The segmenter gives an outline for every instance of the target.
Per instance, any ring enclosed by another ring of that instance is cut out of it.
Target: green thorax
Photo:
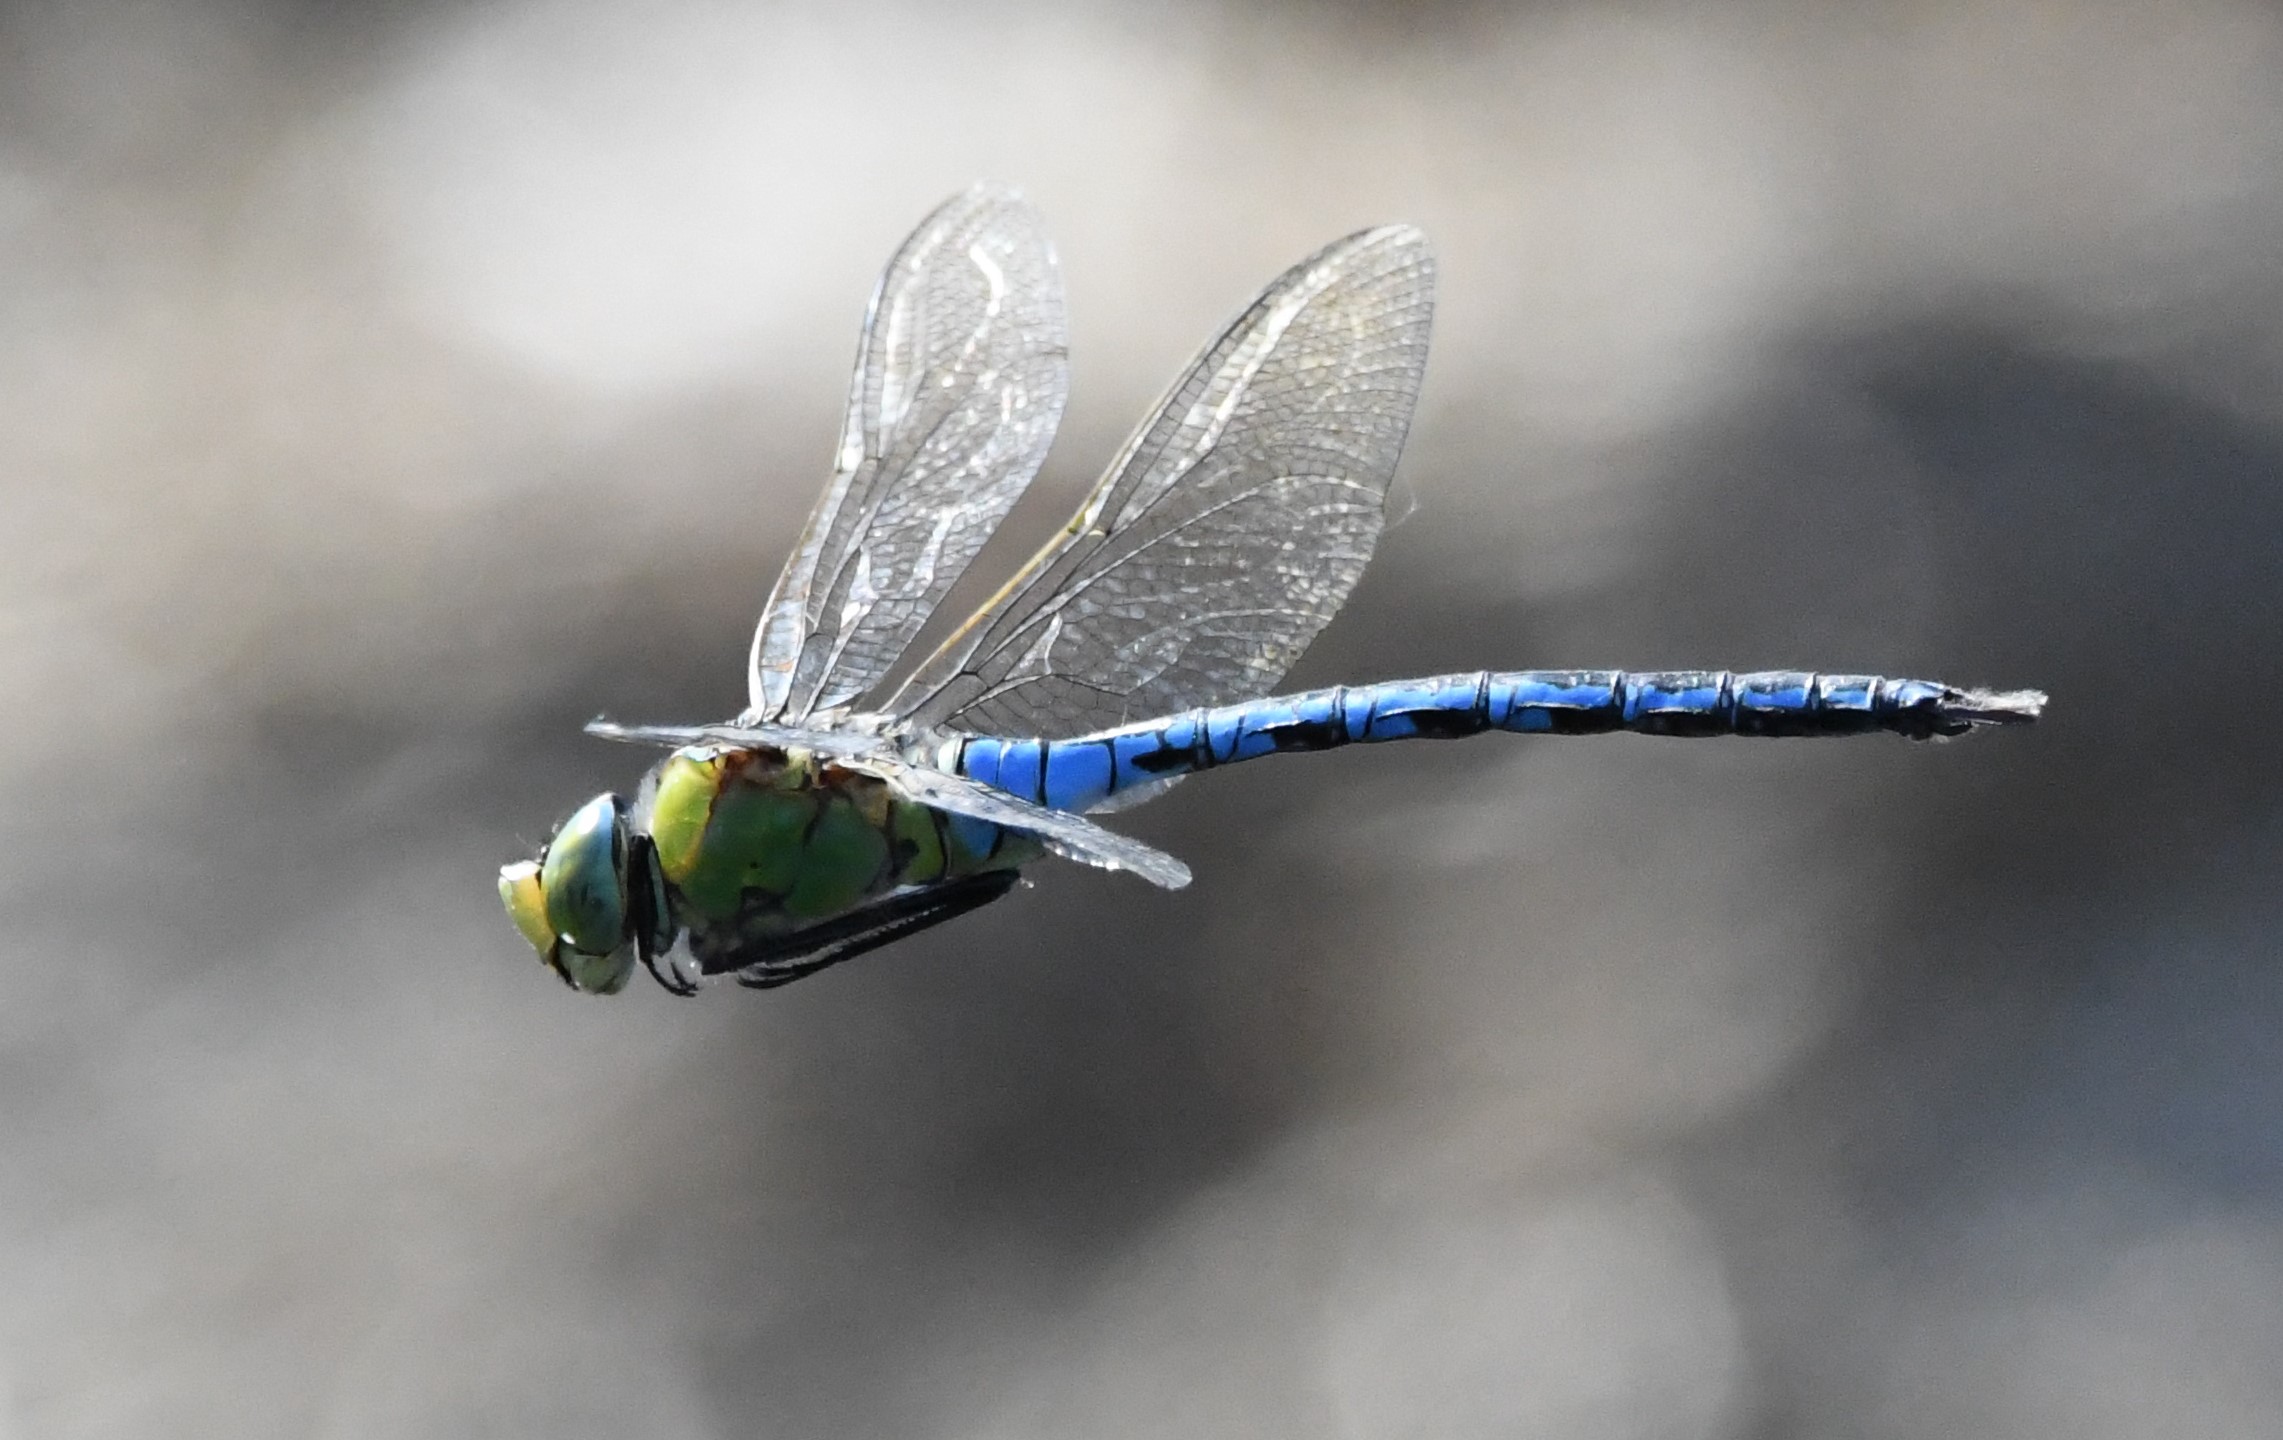
[[[733,949],[740,937],[774,937],[844,914],[899,889],[1018,867],[1043,853],[1029,837],[898,797],[885,782],[797,749],[692,747],[671,753],[646,784],[638,819],[653,839],[676,923],[689,929],[694,949]]]

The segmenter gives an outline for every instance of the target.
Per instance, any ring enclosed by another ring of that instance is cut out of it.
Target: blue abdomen
[[[1579,671],[1472,672],[1313,691],[1182,713],[1071,739],[973,737],[961,742],[956,764],[962,774],[1061,811],[1084,811],[1135,787],[1270,754],[1394,740],[1463,738],[1489,730],[1566,735],[1630,732],[1687,737],[1730,735],[1782,738],[1894,733],[1920,739],[1958,735],[1980,726],[2033,720],[2046,698],[2040,693],[1964,690],[1929,681],[1807,672]]]

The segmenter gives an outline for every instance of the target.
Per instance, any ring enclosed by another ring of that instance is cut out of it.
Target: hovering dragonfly
[[[1348,597],[1374,549],[1427,356],[1435,268],[1421,232],[1404,224],[1366,230],[1332,243],[1281,275],[1193,362],[1066,525],[1006,585],[896,685],[886,683],[918,633],[1039,469],[1066,401],[1067,332],[1056,260],[1037,214],[1012,190],[981,184],[934,210],[895,253],[872,294],[833,472],[769,598],[750,649],[747,710],[723,725],[587,725],[592,735],[669,748],[631,802],[605,793],[573,813],[535,859],[503,867],[498,887],[510,916],[555,974],[580,992],[617,993],[640,961],[671,992],[726,974],[753,988],[777,987],[1005,896],[1026,864],[1049,853],[1178,889],[1191,875],[1179,860],[1083,817],[1155,796],[1187,774],[1274,753],[1482,733],[1816,736],[1890,732],[1921,739],[2036,718],[2046,697],[1880,677],[1789,672],[1482,671],[1262,698]]]

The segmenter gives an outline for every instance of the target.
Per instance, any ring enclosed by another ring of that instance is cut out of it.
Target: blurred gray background
[[[21,4],[0,17],[0,914],[0,1437],[1877,1437],[2283,1434],[2283,766],[2271,737],[2283,694],[2283,12],[2253,3],[770,5],[713,1],[312,4]],[[1394,218],[1423,224],[1443,259],[1438,342],[1401,486],[1407,516],[1295,685],[1494,665],[1809,665],[2051,689],[2048,724],[1953,746],[1486,740],[1291,759],[1206,779],[1125,822],[1197,867],[1184,894],[1056,865],[992,910],[783,992],[582,999],[544,975],[498,911],[491,877],[586,795],[633,784],[646,757],[581,737],[588,716],[704,721],[738,709],[749,626],[826,465],[862,302],[879,262],[934,202],[978,176],[1022,183],[1057,233],[1074,312],[1075,401],[1002,566],[1053,525],[1183,359],[1275,271],[1334,234]]]

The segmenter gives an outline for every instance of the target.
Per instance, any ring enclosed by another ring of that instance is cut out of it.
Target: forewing
[[[1428,349],[1434,264],[1417,229],[1391,225],[1337,241],[1282,275],[1195,361],[1067,526],[1021,573],[921,667],[886,707],[920,726],[947,725],[976,733],[1072,735],[1196,706],[1256,697],[1275,683],[1345,600],[1369,559],[1383,524],[1385,498],[1412,415]]]
[[[670,749],[696,745],[717,745],[744,748],[801,748],[838,760],[856,760],[886,753],[890,747],[880,738],[851,731],[835,731],[757,722],[689,726],[625,725],[598,717],[583,728],[588,735],[623,743],[652,745]]]
[[[1035,474],[1050,443],[1067,394],[1067,333],[1062,290],[1054,256],[1037,213],[1011,189],[978,185],[940,206],[902,245],[880,277],[868,310],[833,476],[812,512],[761,617],[749,662],[749,719],[793,721],[848,705],[881,680]]]

